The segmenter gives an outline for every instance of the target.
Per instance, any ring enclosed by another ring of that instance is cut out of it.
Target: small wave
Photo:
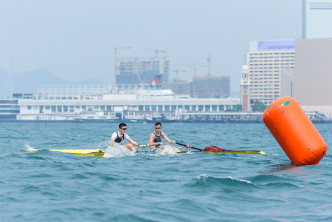
[[[120,157],[131,156],[135,155],[135,152],[133,152],[128,149],[124,146],[120,145],[116,143],[112,143],[106,148],[105,152],[104,157],[109,158],[116,158]]]
[[[202,174],[195,178],[196,182],[196,183],[201,184],[207,184],[220,183],[218,182],[226,184],[230,182],[232,183],[243,184],[252,184],[252,182],[248,180],[235,178],[231,176],[223,177],[217,177],[207,176],[206,174]]]

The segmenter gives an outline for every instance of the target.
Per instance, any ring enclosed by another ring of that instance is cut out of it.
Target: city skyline
[[[92,78],[98,78],[106,82],[113,81],[113,51],[101,46],[127,46],[133,49],[118,50],[118,58],[136,56],[151,57],[156,55],[151,51],[142,51],[143,48],[166,50],[161,55],[166,55],[170,57],[171,66],[176,63],[187,64],[207,64],[207,57],[212,55],[211,64],[211,74],[218,76],[231,76],[231,91],[239,91],[239,85],[242,67],[245,63],[245,57],[249,47],[249,42],[253,40],[294,39],[301,37],[301,17],[302,1],[272,1],[256,0],[248,2],[239,0],[235,1],[186,1],[161,3],[150,0],[138,1],[101,1],[97,3],[76,1],[67,2],[63,1],[47,2],[37,0],[26,2],[2,2],[0,9],[1,26],[3,33],[0,37],[1,50],[0,55],[0,66],[8,71],[12,69],[13,73],[42,68],[48,69],[63,79],[71,81]],[[181,73],[182,78],[190,79],[194,75],[191,67],[180,67],[188,71]],[[200,67],[197,71],[197,75],[204,75],[208,73],[207,67]],[[175,78],[175,72],[170,72],[170,79]]]

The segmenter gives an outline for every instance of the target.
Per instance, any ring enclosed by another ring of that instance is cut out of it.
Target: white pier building
[[[113,90],[106,86],[54,86],[41,88],[38,93],[31,98],[25,99],[24,98],[18,99],[18,105],[21,111],[17,115],[17,120],[67,120],[90,119],[110,120],[151,118],[157,116],[161,116],[168,117],[173,119],[185,116],[186,112],[192,115],[198,115],[201,113],[221,114],[233,111],[241,110],[240,102],[240,98],[193,98],[189,96],[177,96],[171,90],[163,89],[158,90],[154,89],[138,89],[122,91],[120,90]]]

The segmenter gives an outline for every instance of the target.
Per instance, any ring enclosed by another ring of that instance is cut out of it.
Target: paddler
[[[176,152],[180,152],[180,150],[173,145],[162,145],[162,141],[163,137],[169,144],[175,144],[176,142],[169,139],[164,132],[161,132],[161,124],[162,123],[158,122],[156,123],[155,124],[155,131],[152,133],[151,134],[149,140],[149,145],[154,147],[154,149],[165,149],[169,147],[173,149]]]
[[[144,145],[140,145],[129,137],[127,133],[126,135],[127,125],[124,123],[120,123],[119,126],[119,131],[112,134],[111,141],[114,142],[115,142],[124,146],[130,150],[132,151],[136,151],[136,150],[133,145],[138,146],[142,148],[144,147]],[[129,144],[125,144],[125,145],[122,143],[124,139],[126,139],[131,143]]]

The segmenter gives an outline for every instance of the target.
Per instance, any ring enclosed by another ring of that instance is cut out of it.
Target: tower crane
[[[143,48],[140,50],[149,51],[154,51],[152,52],[156,53],[156,58],[160,57],[159,56],[159,52],[167,53],[166,52],[166,50],[155,49],[147,48]]]
[[[197,76],[197,67],[200,66],[204,67],[208,65],[200,65],[199,63],[199,65],[195,62],[192,64],[173,64],[176,66],[180,66],[189,67],[193,68],[193,78]]]
[[[213,57],[214,56],[209,56],[207,57],[208,65],[208,76],[211,76],[211,60]]]
[[[179,72],[186,72],[186,70],[180,69],[175,69],[171,71],[174,71],[176,74],[176,81],[178,81],[179,80],[178,75]]]
[[[117,50],[120,49],[131,49],[131,47],[123,46],[97,46],[93,48],[104,48],[114,50],[114,88],[116,88],[117,78],[116,74],[117,68]]]

